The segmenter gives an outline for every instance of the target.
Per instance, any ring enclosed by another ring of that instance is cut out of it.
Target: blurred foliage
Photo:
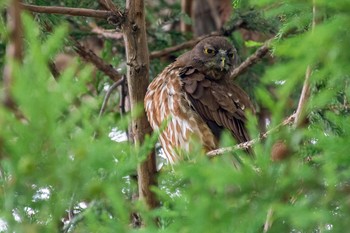
[[[58,53],[69,52],[69,35],[82,41],[88,37],[95,37],[104,42],[99,52],[104,60],[123,70],[125,66],[124,50],[122,41],[102,38],[92,33],[85,18],[48,15],[23,16],[25,40],[24,61],[22,65],[15,64],[15,81],[13,85],[13,95],[21,110],[28,119],[24,122],[19,120],[7,109],[0,107],[0,157],[1,161],[0,192],[0,232],[226,232],[262,232],[267,219],[271,226],[268,232],[346,232],[350,227],[348,219],[350,212],[350,161],[349,157],[350,145],[349,103],[350,93],[349,78],[350,4],[348,0],[316,1],[316,27],[312,31],[312,1],[291,0],[280,2],[269,0],[234,0],[233,4],[236,8],[228,27],[237,18],[249,15],[250,29],[259,34],[261,43],[267,37],[276,36],[272,49],[273,57],[265,58],[240,77],[243,85],[253,95],[259,106],[268,109],[271,114],[268,128],[273,128],[296,109],[307,66],[312,66],[311,84],[312,88],[311,99],[307,106],[308,126],[303,128],[284,127],[270,135],[267,139],[255,145],[255,160],[249,159],[240,151],[208,160],[199,150],[190,155],[189,159],[174,166],[163,165],[158,178],[159,187],[153,187],[161,203],[161,207],[150,211],[140,202],[134,200],[136,185],[133,177],[138,163],[144,158],[154,143],[156,135],[149,137],[141,148],[135,148],[126,142],[115,142],[108,136],[116,129],[125,130],[130,119],[117,113],[107,113],[99,119],[98,114],[104,92],[104,87],[110,83],[106,76],[79,62],[72,62],[56,82],[52,77],[47,65]],[[159,50],[187,40],[192,35],[184,35],[178,32],[180,5],[163,0],[150,2],[147,6],[147,22],[150,51]],[[236,31],[227,36],[236,45],[243,60],[256,50],[260,43],[248,42],[242,31]],[[41,5],[56,5],[102,9],[97,1],[38,1],[26,2]],[[279,162],[272,162],[270,157],[273,146],[277,140],[284,140],[289,150],[290,158]],[[7,32],[2,14],[0,29],[0,62],[2,68],[6,58],[4,52],[7,41]],[[152,78],[180,52],[167,58],[152,60],[150,72]],[[142,216],[145,226],[139,229],[131,227],[131,216],[137,212]],[[258,137],[259,131],[253,124],[258,120],[251,116],[250,128],[252,137]],[[221,143],[224,147],[234,143],[226,136]],[[95,21],[101,28],[112,28],[106,22]]]

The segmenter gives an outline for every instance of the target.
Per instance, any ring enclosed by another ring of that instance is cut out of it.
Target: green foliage
[[[64,18],[57,17],[57,22],[52,23],[52,32],[44,31],[42,22],[49,20],[51,16],[33,19],[27,15],[23,17],[25,40],[25,57],[22,65],[6,62],[15,67],[15,81],[12,88],[14,98],[27,120],[19,120],[6,108],[0,106],[0,151],[1,165],[0,188],[0,222],[6,222],[6,231],[0,228],[1,232],[62,232],[120,232],[262,232],[266,221],[271,224],[268,232],[345,232],[350,226],[348,219],[349,214],[350,146],[349,101],[350,95],[349,76],[350,6],[349,1],[316,1],[317,26],[312,30],[312,1],[288,0],[282,4],[267,0],[252,1],[233,1],[239,12],[249,9],[250,16],[266,19],[265,23],[278,32],[273,45],[273,61],[266,60],[250,69],[248,73],[242,76],[254,89],[256,101],[271,113],[270,129],[274,127],[295,111],[303,83],[307,66],[311,66],[311,98],[307,106],[308,127],[297,129],[287,126],[273,132],[263,141],[254,145],[255,159],[250,159],[241,150],[208,160],[198,148],[188,160],[173,166],[163,166],[158,177],[158,187],[152,188],[159,198],[161,206],[154,210],[149,211],[141,201],[131,201],[137,187],[133,178],[138,163],[144,159],[154,144],[157,135],[148,137],[138,149],[125,142],[113,142],[108,135],[115,127],[124,131],[130,119],[111,114],[97,118],[102,99],[86,88],[91,81],[91,68],[73,65],[63,72],[56,82],[50,74],[47,64],[62,48],[69,33],[75,33],[76,28],[62,23]],[[178,20],[175,15],[162,16],[165,21],[157,22],[155,15],[162,7],[169,7],[165,1],[161,1],[161,6],[148,8],[149,35],[151,51],[164,48],[174,43],[185,42],[187,35],[166,31],[158,25]],[[124,61],[122,56],[114,56],[113,49],[123,53],[122,45],[108,40],[102,53],[102,57],[118,67]],[[271,162],[271,151],[276,140],[284,140],[289,150],[290,158],[279,162]],[[246,42],[237,32],[229,37],[237,43],[243,58],[249,56],[259,43]],[[131,228],[131,215],[136,212],[142,216],[145,226],[139,229]],[[96,7],[97,3],[90,1],[64,1],[67,6]],[[168,62],[154,60],[151,66],[151,76],[155,76]],[[250,127],[252,137],[258,137],[259,132],[254,123],[258,120],[251,116]],[[101,90],[106,79],[102,74],[96,82],[97,93]],[[226,146],[235,143],[228,137],[224,137],[221,145]],[[6,43],[6,30],[1,26],[1,43]],[[174,12],[179,12],[179,5],[175,3]],[[46,1],[34,1],[43,5],[50,3]],[[62,3],[53,0],[52,5]]]

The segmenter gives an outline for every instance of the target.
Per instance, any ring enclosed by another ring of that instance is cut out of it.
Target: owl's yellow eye
[[[215,50],[208,48],[204,48],[204,53],[207,54],[214,54],[215,52]]]

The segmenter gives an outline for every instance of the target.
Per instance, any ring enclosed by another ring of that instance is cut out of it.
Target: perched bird
[[[167,66],[149,85],[144,101],[145,107],[150,124],[154,130],[158,130],[166,122],[165,128],[160,135],[160,142],[167,158],[171,164],[183,159],[181,151],[191,151],[191,141],[198,140],[202,145],[205,151],[217,149],[220,136],[224,128],[231,132],[237,143],[241,143],[250,140],[245,126],[246,122],[245,109],[253,109],[251,102],[247,94],[240,88],[229,80],[230,71],[237,66],[239,60],[236,49],[228,42],[226,38],[218,36],[213,36],[202,40],[191,50],[178,57],[176,61]]]

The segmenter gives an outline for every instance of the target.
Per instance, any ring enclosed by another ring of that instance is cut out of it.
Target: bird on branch
[[[146,113],[153,130],[159,130],[166,121],[166,126],[161,132],[159,139],[165,154],[170,163],[175,163],[183,158],[183,151],[190,152],[193,146],[192,142],[198,140],[202,145],[203,149],[207,152],[218,148],[220,136],[225,129],[230,132],[238,144],[250,140],[246,127],[246,110],[254,111],[249,96],[239,87],[230,80],[230,73],[239,63],[237,51],[223,36],[213,36],[202,40],[191,50],[178,57],[176,61],[167,66],[149,85],[144,101]]]

